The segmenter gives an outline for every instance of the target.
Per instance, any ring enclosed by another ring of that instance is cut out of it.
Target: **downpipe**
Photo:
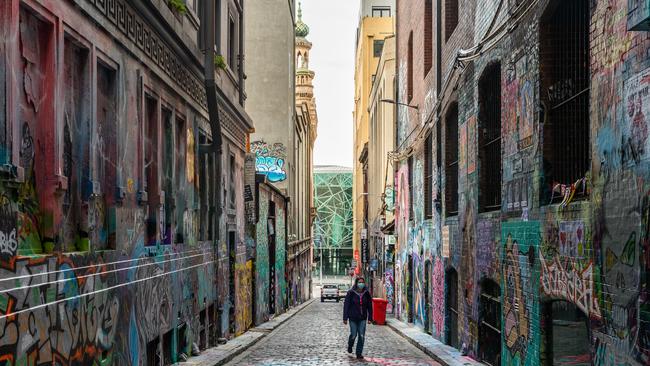
[[[203,1],[204,7],[205,20],[202,24],[204,45],[204,79],[211,132],[212,142],[199,146],[199,153],[211,155],[215,157],[215,170],[218,174],[214,189],[216,190],[215,199],[216,213],[213,224],[215,231],[215,241],[213,245],[213,256],[215,283],[215,301],[217,301],[219,294],[218,284],[216,280],[219,276],[219,250],[221,233],[220,230],[220,225],[222,213],[222,179],[221,175],[222,169],[222,133],[219,112],[216,86],[214,56],[213,48],[215,44],[215,1]],[[216,325],[217,327],[217,344],[224,344],[226,340],[221,328],[221,320],[223,316],[223,307],[217,303],[218,320]]]

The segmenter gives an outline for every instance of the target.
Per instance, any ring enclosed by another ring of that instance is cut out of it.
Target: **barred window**
[[[501,68],[498,62],[486,68],[479,82],[479,137],[478,141],[479,147],[479,196],[480,212],[498,211],[501,207],[501,109]]]
[[[424,78],[427,75],[432,67],[433,59],[433,49],[432,45],[433,33],[433,0],[425,0],[424,32],[423,42],[424,60]]]
[[[424,154],[424,194],[425,200],[424,204],[425,214],[425,219],[432,218],[433,216],[433,198],[432,183],[433,175],[432,142],[432,136],[430,135],[425,139]]]
[[[447,112],[445,118],[445,211],[447,217],[457,216],[458,212],[458,170],[459,166],[458,139],[458,104],[454,103]]]
[[[553,189],[559,184],[571,185],[584,177],[590,168],[589,137],[589,87],[590,83],[589,34],[589,4],[588,0],[556,1],[550,3],[542,19],[540,26],[540,56],[541,98],[544,109],[542,120],[543,126],[544,182],[541,193],[541,204],[548,204],[562,200],[561,194],[553,194]],[[585,192],[577,190],[574,197],[579,197]]]
[[[449,39],[458,25],[459,17],[459,5],[458,0],[445,0],[445,41],[449,40]]]

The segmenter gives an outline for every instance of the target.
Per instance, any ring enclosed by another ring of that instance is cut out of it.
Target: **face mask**
[[[358,285],[357,285],[360,290],[361,288],[361,290],[365,288],[365,283],[358,283]]]

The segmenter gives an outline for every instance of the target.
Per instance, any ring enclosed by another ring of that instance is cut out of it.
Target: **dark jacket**
[[[349,319],[354,321],[365,320],[372,320],[372,298],[369,292],[365,290],[361,293],[359,293],[353,289],[352,289],[347,292],[344,303],[344,309],[343,320],[346,321]]]

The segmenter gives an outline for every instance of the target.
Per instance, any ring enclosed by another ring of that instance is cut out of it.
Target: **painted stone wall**
[[[285,198],[267,184],[257,183],[258,198],[258,222],[254,225],[249,225],[249,231],[255,238],[255,261],[253,266],[255,299],[254,304],[254,324],[260,324],[269,320],[273,309],[276,315],[284,312],[287,308],[287,286],[285,276],[286,248],[286,203]],[[271,268],[271,257],[272,251],[270,247],[272,236],[275,241],[275,267]],[[269,220],[269,216],[271,204],[275,207],[274,220]],[[274,299],[270,296],[272,288]]]
[[[2,69],[2,101],[13,100],[0,116],[0,148],[3,171],[0,178],[0,360],[9,365],[93,364],[104,365],[124,365],[171,364],[190,354],[193,342],[202,348],[216,344],[217,336],[232,337],[231,329],[219,325],[228,319],[217,310],[228,301],[228,262],[214,258],[226,258],[225,219],[218,223],[222,237],[216,238],[209,212],[214,210],[215,184],[214,158],[199,153],[199,146],[210,136],[199,84],[194,84],[194,70],[180,69],[177,56],[144,19],[121,1],[111,3],[114,8],[97,8],[94,3],[12,1],[0,4],[0,28],[5,56]],[[226,201],[233,197],[234,216],[243,217],[242,176],[235,172],[230,183],[221,176],[228,189]],[[251,263],[241,259],[236,268],[240,291],[250,287]],[[237,162],[243,161],[243,142],[227,136],[226,141]],[[251,316],[242,307],[240,330],[250,323]],[[136,24],[140,32],[149,32],[141,48],[135,36]],[[235,223],[239,248],[243,247],[243,225]],[[231,303],[250,304],[247,295]],[[173,77],[184,74],[182,87]],[[126,16],[130,23],[132,40],[126,27]],[[110,35],[98,23],[115,30]]]
[[[422,173],[424,147],[421,141],[413,147],[410,165],[405,157],[396,167],[396,232],[398,239],[394,278],[395,310],[399,319],[412,322],[444,342],[453,344],[473,358],[482,358],[486,347],[481,340],[484,311],[481,306],[483,285],[489,280],[498,285],[500,305],[500,363],[504,365],[539,365],[548,362],[583,362],[599,365],[642,365],[650,363],[650,320],[648,218],[649,171],[647,122],[650,70],[647,33],[627,31],[628,1],[586,1],[589,11],[590,70],[589,107],[589,134],[590,168],[583,180],[587,197],[551,204],[550,182],[545,182],[544,143],[545,116],[542,101],[562,97],[573,82],[542,86],[540,44],[542,17],[551,1],[541,0],[497,45],[470,62],[465,62],[440,108],[443,116],[451,102],[458,102],[459,170],[459,216],[444,216],[444,189],[447,182],[444,172],[435,169],[431,176],[433,191],[434,210],[432,219],[424,220],[422,213],[424,199]],[[501,111],[502,209],[488,213],[479,212],[481,162],[479,149],[481,105],[477,86],[486,69],[500,62]],[[552,321],[549,314],[556,303],[575,310],[585,317],[588,330],[579,340],[587,345],[585,353],[570,359],[550,360]],[[433,88],[428,78],[416,77],[414,100],[407,100],[407,39],[410,31],[419,29],[413,15],[420,5],[417,0],[397,10],[408,20],[398,23],[398,100],[403,103],[425,106],[427,91]],[[483,37],[497,11],[495,2],[482,1],[468,28],[460,24],[448,42],[472,46]],[[399,106],[397,122],[398,144],[413,141],[410,132],[418,127],[418,113]],[[451,272],[458,273],[458,319],[453,325],[449,316],[449,281]],[[439,138],[444,160],[447,144],[432,126],[434,162]],[[516,2],[507,2],[496,22],[506,21]],[[460,0],[461,12],[468,2]],[[457,339],[448,339],[449,334],[457,334]],[[581,183],[572,189],[581,191]]]

